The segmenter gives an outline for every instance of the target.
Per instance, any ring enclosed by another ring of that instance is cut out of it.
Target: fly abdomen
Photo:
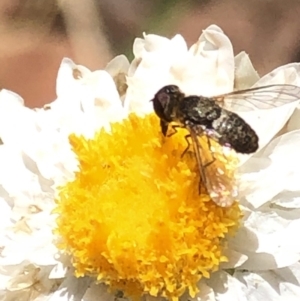
[[[232,112],[222,109],[222,113],[220,117],[213,122],[212,125],[213,129],[217,132],[219,137],[218,142],[222,145],[228,146],[235,150],[236,152],[246,154],[254,153],[258,148],[258,137],[255,131],[238,115]]]

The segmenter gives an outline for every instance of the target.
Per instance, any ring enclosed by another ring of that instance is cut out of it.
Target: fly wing
[[[203,184],[212,200],[219,206],[223,207],[227,207],[231,206],[236,199],[237,195],[237,188],[235,178],[233,173],[229,171],[226,167],[227,161],[225,156],[219,154],[217,160],[214,156],[214,153],[204,152],[202,146],[201,147],[202,140],[207,140],[208,145],[215,142],[209,140],[209,138],[202,133],[202,137],[199,137],[199,131],[196,127],[190,126],[186,126],[190,133],[197,163],[201,179],[201,183]],[[219,144],[218,149],[222,148]]]
[[[252,88],[244,90],[237,91],[217,96],[211,98],[222,107],[226,109],[231,110],[235,108],[245,111],[249,111],[257,109],[268,109],[277,107],[294,102],[300,100],[300,87],[293,85],[286,85],[271,85],[259,87]]]

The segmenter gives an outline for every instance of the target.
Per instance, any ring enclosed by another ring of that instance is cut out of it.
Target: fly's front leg
[[[173,130],[174,131],[168,134],[167,133],[169,125],[169,122],[167,122],[161,119],[160,122],[160,124],[161,130],[164,136],[170,137],[177,133],[177,128],[179,128],[182,126],[171,124],[171,127]]]
[[[181,126],[177,125],[171,125],[171,126],[173,130],[174,131],[166,136],[170,137],[177,133],[178,132],[177,128],[181,128]]]
[[[161,119],[160,120],[160,124],[161,130],[164,136],[166,136],[168,128],[169,123]]]

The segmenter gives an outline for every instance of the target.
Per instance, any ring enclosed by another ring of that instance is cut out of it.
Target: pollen
[[[208,194],[204,193],[199,194],[199,173],[192,148],[182,155],[187,146],[185,128],[170,137],[164,137],[160,131],[158,118],[153,114],[142,117],[132,114],[120,123],[111,124],[111,129],[108,133],[103,129],[96,133],[93,139],[87,139],[81,136],[70,135],[70,142],[78,160],[78,169],[73,180],[60,187],[55,211],[58,215],[56,233],[59,238],[58,247],[72,258],[72,262],[77,277],[88,276],[95,278],[97,282],[106,283],[112,292],[122,291],[126,296],[138,301],[143,295],[159,296],[175,301],[186,291],[193,297],[198,291],[197,283],[203,278],[209,278],[211,273],[218,270],[220,263],[228,260],[224,255],[227,236],[234,234],[239,225],[241,214],[237,201],[229,207],[220,207],[213,202]],[[236,160],[227,160],[221,155],[222,160],[216,159],[219,168],[233,175]],[[208,145],[203,151],[210,152]]]

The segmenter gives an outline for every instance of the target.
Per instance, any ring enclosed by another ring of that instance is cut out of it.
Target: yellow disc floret
[[[98,281],[106,283],[113,290],[120,290],[132,298],[137,298],[145,294],[164,297],[175,300],[188,289],[192,297],[197,291],[197,282],[203,277],[208,278],[211,272],[217,270],[220,263],[227,260],[223,254],[225,243],[224,238],[227,233],[236,231],[241,215],[240,210],[236,202],[229,208],[218,207],[206,194],[199,195],[199,174],[193,153],[188,153],[180,158],[187,145],[184,137],[186,130],[182,129],[175,136],[164,138],[160,132],[158,118],[151,114],[142,118],[132,114],[121,123],[112,124],[110,133],[101,129],[91,140],[71,135],[70,141],[79,163],[79,170],[75,175],[75,179],[59,189],[56,212],[60,215],[57,221],[57,233],[60,237],[59,248],[71,255],[77,277],[87,275],[96,277]]]

